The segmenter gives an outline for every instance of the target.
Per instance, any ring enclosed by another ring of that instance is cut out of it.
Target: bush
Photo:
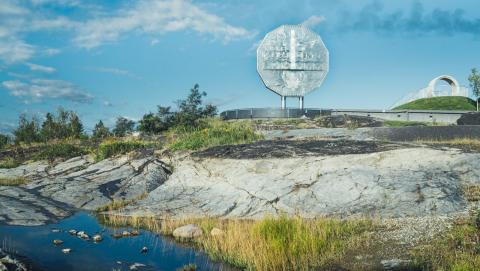
[[[9,168],[14,168],[18,167],[21,163],[12,157],[8,157],[4,160],[0,161],[0,168],[11,169]]]
[[[8,144],[10,140],[8,136],[1,134],[0,135],[0,150],[2,149]]]
[[[124,154],[135,150],[139,150],[144,149],[151,145],[141,141],[129,140],[122,141],[118,140],[107,140],[99,145],[96,155],[96,160],[98,161],[102,160],[118,155]]]
[[[88,154],[88,150],[79,146],[67,143],[54,143],[43,146],[40,152],[34,156],[34,160],[47,160],[52,161],[58,158],[62,158],[66,159]]]
[[[219,145],[234,144],[239,144],[253,142],[262,139],[262,136],[255,134],[251,124],[243,122],[227,122],[217,119],[203,119],[197,121],[197,127],[188,129],[183,127],[172,129],[169,133],[169,149],[174,151],[183,150],[196,150]]]

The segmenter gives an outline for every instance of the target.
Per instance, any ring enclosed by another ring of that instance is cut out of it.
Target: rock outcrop
[[[457,214],[466,211],[467,203],[463,195],[463,185],[480,185],[480,153],[464,153],[455,149],[446,149],[440,150],[417,146],[363,154],[327,155],[303,155],[291,158],[231,159],[223,152],[222,158],[209,158],[203,153],[201,158],[187,157],[173,161],[175,171],[165,183],[153,191],[144,199],[127,208],[124,213],[137,215],[154,214],[176,217],[202,217],[207,216],[257,218],[269,214],[298,214],[305,217],[330,216],[349,217],[353,216],[396,217]],[[260,157],[269,156],[265,151],[257,155]]]
[[[52,222],[59,218],[69,215],[72,208],[77,208],[89,210],[93,210],[110,203],[114,199],[134,199],[157,188],[168,178],[169,171],[162,162],[152,156],[136,159],[125,156],[105,160],[98,162],[93,161],[89,156],[78,157],[53,165],[46,162],[37,162],[25,165],[12,169],[0,169],[0,178],[9,178],[24,177],[30,180],[27,184],[21,187],[12,187],[0,186],[0,206],[6,208],[0,208],[0,220],[9,224],[22,224],[35,225]]]

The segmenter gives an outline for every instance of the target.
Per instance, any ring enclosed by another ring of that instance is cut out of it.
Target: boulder
[[[183,226],[175,229],[173,232],[173,236],[177,238],[189,239],[198,237],[202,235],[203,233],[201,228],[196,225],[192,224],[188,224],[188,225]]]
[[[467,113],[462,115],[457,121],[457,124],[460,125],[480,125],[480,112],[470,112],[472,113]]]

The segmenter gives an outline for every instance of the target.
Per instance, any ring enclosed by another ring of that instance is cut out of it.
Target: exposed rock
[[[379,127],[383,126],[383,121],[370,117],[366,116],[344,115],[333,115],[329,116],[325,116],[321,117],[316,120],[320,127],[337,128],[350,128],[371,127]]]
[[[187,224],[189,225],[182,226],[178,228],[176,228],[173,232],[173,236],[177,238],[188,239],[195,238],[201,236],[203,233],[201,228],[196,225],[192,224]]]
[[[102,236],[97,234],[98,235],[94,235],[92,239],[93,239],[94,242],[101,242],[103,240]]]
[[[267,140],[249,144],[243,144],[213,147],[206,150],[197,152],[192,154],[193,157],[206,158],[221,158],[244,159],[287,158],[331,155],[354,154],[364,154],[384,151],[401,148],[405,147],[399,144],[371,141],[341,140],[279,140],[271,141]]]
[[[7,271],[11,270],[20,271],[26,271],[28,270],[25,264],[9,255],[5,252],[0,249],[0,271]]]
[[[464,114],[457,120],[457,124],[460,125],[480,125],[480,113],[478,112],[472,112]]]
[[[31,163],[11,169],[0,169],[0,178],[25,177],[32,181],[21,187],[8,187],[0,186],[0,222],[19,225],[40,225],[45,223],[56,222],[60,218],[70,215],[69,206],[90,210],[109,204],[113,198],[122,199],[133,199],[156,188],[168,178],[168,172],[165,168],[163,163],[153,157],[131,159],[127,156],[109,159],[96,163],[88,156],[83,156],[70,159],[55,165],[43,161]]]
[[[73,250],[70,248],[64,248],[66,249],[62,249],[62,252],[65,254],[67,254],[71,252]]]
[[[30,225],[28,226],[41,225],[47,223],[56,223],[60,219],[71,215],[71,210],[66,205],[47,198],[21,187],[4,186],[0,186],[0,222],[12,225]]]
[[[259,218],[267,214],[276,214],[281,213],[296,214],[306,217],[330,216],[349,217],[353,216],[394,217],[437,215],[453,215],[466,210],[467,202],[463,196],[462,185],[469,183],[476,184],[480,183],[480,153],[466,153],[453,149],[438,150],[419,147],[413,147],[365,154],[325,156],[312,156],[276,159],[225,159],[209,158],[199,159],[186,157],[181,160],[172,161],[175,171],[163,185],[150,193],[146,198],[126,208],[122,214],[149,215],[154,214],[180,218],[191,217],[230,217]],[[239,154],[232,152],[235,157]]]

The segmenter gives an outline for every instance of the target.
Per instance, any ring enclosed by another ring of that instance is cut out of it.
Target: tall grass
[[[103,142],[99,145],[97,151],[96,149],[95,157],[97,161],[103,160],[111,157],[128,153],[132,151],[144,149],[148,148],[151,144],[143,141],[137,140],[126,140],[108,139]]]
[[[23,177],[16,177],[14,178],[0,178],[0,186],[17,186],[22,185],[28,183],[29,180],[27,178]]]
[[[439,239],[426,246],[423,246],[413,251],[414,263],[419,269],[426,270],[434,270],[471,271],[480,270],[480,218],[477,214],[477,217],[466,221],[460,221],[446,234],[439,237]]]
[[[211,218],[175,220],[149,217],[105,216],[105,223],[116,226],[125,225],[145,228],[155,232],[170,235],[176,227],[192,223],[200,226],[205,234],[201,237],[194,240],[195,244],[201,248],[214,259],[223,261],[248,270],[305,270],[320,269],[332,263],[340,263],[344,261],[346,251],[366,244],[367,240],[366,232],[374,226],[370,221],[362,220],[343,221],[334,219],[313,219],[291,218],[284,216],[277,218],[266,218],[259,220],[226,220]],[[209,233],[213,227],[221,228],[225,234],[212,236]]]
[[[238,144],[252,142],[262,139],[262,136],[255,133],[251,123],[247,122],[226,122],[219,119],[205,119],[200,121],[199,126],[195,128],[176,127],[168,132],[168,137],[169,143],[168,148],[173,151],[184,150],[196,150],[219,145],[234,144]]]
[[[0,162],[0,168],[8,169],[12,168],[16,168],[16,167],[20,166],[21,163],[19,161],[12,157],[8,157],[1,161]]]

